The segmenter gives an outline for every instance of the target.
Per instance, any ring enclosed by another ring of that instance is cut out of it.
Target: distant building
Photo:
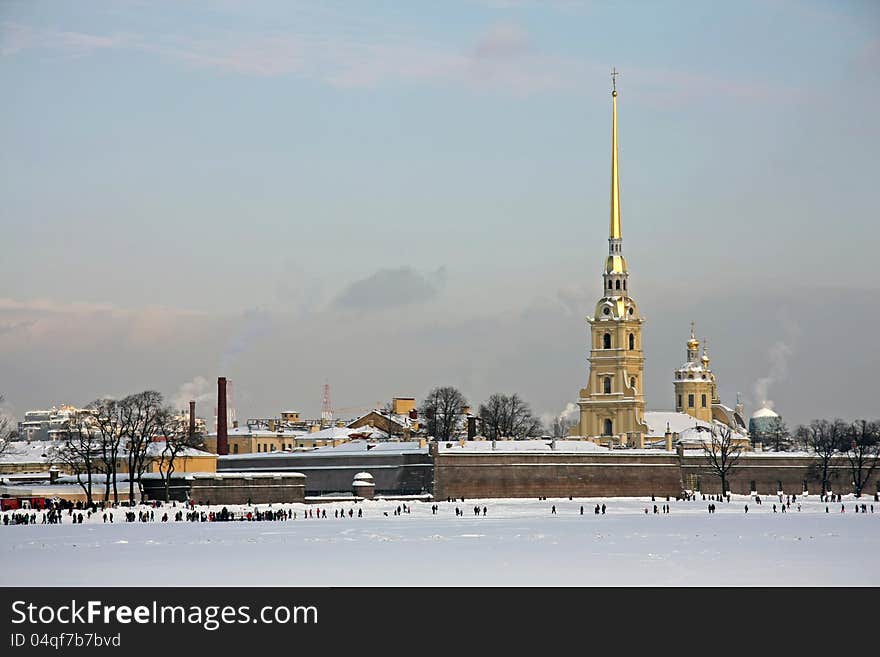
[[[390,408],[381,410],[377,409],[372,410],[348,424],[349,428],[373,427],[384,433],[386,437],[407,439],[420,430],[420,424],[414,398],[404,398],[398,397],[393,399]]]
[[[31,441],[63,440],[68,437],[71,425],[96,414],[93,409],[83,409],[68,405],[63,405],[46,410],[34,410],[26,412],[24,419],[18,423],[18,436],[20,440]]]

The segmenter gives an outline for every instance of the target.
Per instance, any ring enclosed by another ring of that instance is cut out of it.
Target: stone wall
[[[682,489],[678,455],[661,451],[656,454],[590,453],[496,453],[486,454],[464,453],[444,454],[435,455],[434,480],[434,499],[496,497],[577,497],[678,495]]]
[[[779,491],[788,494],[801,494],[805,491],[811,494],[820,494],[822,477],[818,469],[818,459],[807,455],[774,453],[746,453],[739,458],[728,479],[729,492],[736,494],[748,494],[752,491],[762,495],[774,495]],[[709,494],[721,493],[720,478],[709,469],[704,455],[684,455],[681,460],[682,477],[685,487]],[[852,474],[849,462],[845,457],[834,457],[829,468],[830,492],[845,494],[853,492]],[[877,491],[880,470],[876,470],[862,492],[871,497]]]
[[[223,474],[203,474],[194,475],[190,492],[191,499],[197,504],[237,504],[292,503],[305,501],[305,475],[298,473],[244,474],[236,473],[225,473]]]
[[[440,452],[434,456],[434,499],[459,498],[542,497],[676,496],[686,489],[712,494],[720,493],[720,479],[710,470],[703,454],[681,455],[663,451],[656,454],[635,453],[623,450],[607,453],[508,453]],[[787,494],[802,494],[805,489],[811,494],[820,494],[821,479],[816,470],[816,459],[807,455],[793,455],[748,453],[740,458],[729,478],[729,491],[735,494],[748,494],[754,490],[763,495],[774,494],[780,489]],[[834,458],[831,469],[831,492],[846,494],[853,492],[852,477],[847,459]],[[864,490],[866,496],[873,497],[878,490],[880,470],[876,470]]]

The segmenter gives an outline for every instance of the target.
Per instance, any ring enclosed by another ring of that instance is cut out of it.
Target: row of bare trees
[[[496,393],[479,406],[476,416],[480,424],[479,434],[491,439],[504,438],[522,439],[540,435],[543,431],[543,426],[539,419],[534,416],[528,403],[515,393],[511,395]],[[453,439],[466,431],[463,409],[469,406],[467,400],[457,388],[451,386],[435,387],[425,398],[419,410],[425,419],[427,434],[441,441]]]
[[[797,427],[792,438],[787,431],[779,433],[781,442],[777,446],[785,445],[784,451],[794,446],[813,455],[815,459],[814,477],[821,482],[823,492],[831,490],[831,475],[833,458],[842,456],[847,459],[852,480],[853,492],[859,498],[876,470],[880,473],[880,421],[858,420],[848,423],[840,419],[829,420],[819,419]],[[713,425],[710,438],[704,445],[704,451],[710,471],[719,477],[724,492],[728,490],[727,482],[745,448],[728,427]]]
[[[129,500],[134,500],[143,491],[142,476],[154,462],[164,485],[166,502],[170,499],[170,482],[180,456],[188,448],[197,448],[203,446],[203,436],[190,433],[188,422],[165,403],[160,392],[150,390],[130,395],[119,400],[105,398],[94,401],[86,407],[87,412],[71,418],[65,437],[53,451],[52,458],[75,475],[86,496],[88,504],[93,503],[94,487],[103,485],[103,499],[119,503],[119,469],[124,464],[127,471]]]

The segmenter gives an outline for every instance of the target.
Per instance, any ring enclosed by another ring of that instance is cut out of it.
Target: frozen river
[[[731,503],[716,502],[717,513],[707,514],[708,501],[698,500],[671,502],[671,514],[652,513],[667,501],[633,498],[522,500],[471,500],[455,503],[439,502],[439,513],[432,515],[430,502],[407,502],[412,512],[394,516],[397,501],[272,506],[296,511],[298,519],[283,521],[208,523],[157,522],[165,509],[155,509],[156,523],[123,523],[123,509],[114,510],[114,524],[103,524],[100,512],[82,525],[73,525],[66,514],[62,525],[0,526],[0,554],[4,562],[0,585],[112,585],[268,585],[317,586],[406,585],[831,585],[880,586],[880,505],[867,498],[869,514],[854,513],[854,499],[845,500],[846,513],[840,513],[841,503],[826,505],[813,498],[803,501],[800,512],[793,503],[786,514],[772,511],[779,498],[766,498],[761,506],[746,497],[734,497]],[[303,518],[304,510],[327,509],[327,518]],[[354,508],[356,517],[334,518],[334,510]],[[474,505],[487,506],[487,516],[474,517]],[[596,503],[607,505],[606,515],[592,513]],[[465,515],[455,516],[456,505]]]

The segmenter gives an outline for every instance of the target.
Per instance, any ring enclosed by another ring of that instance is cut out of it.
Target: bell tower
[[[700,342],[695,335],[693,322],[692,321],[690,337],[686,344],[686,362],[674,372],[674,390],[676,411],[688,414],[697,419],[707,422],[711,422],[713,418],[713,404],[720,404],[715,377],[710,367],[710,360],[705,340],[704,339],[702,357],[699,353]]]
[[[587,318],[590,328],[591,339],[589,376],[586,388],[581,390],[578,402],[580,408],[579,435],[601,438],[609,443],[622,442],[623,436],[632,437],[639,445],[648,428],[644,423],[644,356],[642,351],[641,330],[644,319],[640,316],[636,302],[630,297],[628,270],[622,247],[618,154],[616,70],[612,70],[612,143],[609,242],[609,250],[603,274],[603,295],[596,304],[594,316]]]

